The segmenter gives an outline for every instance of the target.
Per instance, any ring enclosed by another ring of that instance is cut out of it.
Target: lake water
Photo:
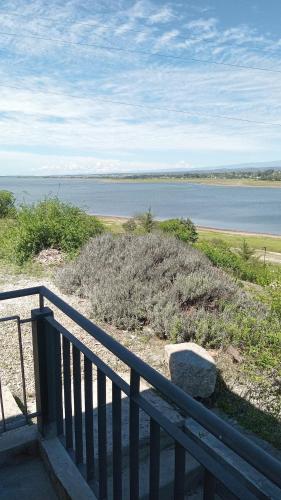
[[[281,189],[275,188],[232,187],[177,183],[148,183],[104,182],[96,179],[54,178],[44,178],[36,177],[30,178],[0,177],[0,189],[6,189],[14,192],[18,202],[34,202],[46,196],[58,196],[62,199],[77,205],[91,213],[103,215],[110,215],[131,216],[144,211],[150,207],[157,218],[190,217],[196,224],[204,226],[276,234],[281,234]]]

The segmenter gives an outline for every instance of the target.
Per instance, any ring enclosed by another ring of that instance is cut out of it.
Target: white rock
[[[171,380],[191,396],[205,398],[210,396],[213,392],[215,388],[217,373],[215,361],[209,353],[202,347],[192,342],[187,343],[171,344],[165,346],[165,357],[170,369]]]

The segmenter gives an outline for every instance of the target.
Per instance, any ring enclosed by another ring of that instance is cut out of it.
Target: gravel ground
[[[6,322],[0,324],[0,356],[1,378],[2,384],[8,385],[13,395],[22,400],[22,387],[19,352],[17,328],[16,322]],[[147,333],[137,334],[120,330],[108,325],[98,324],[122,344],[131,350],[154,368],[167,375],[167,369],[164,362],[164,342]],[[43,285],[49,288],[87,317],[91,319],[90,309],[88,301],[75,296],[69,296],[62,294],[50,279],[37,279],[22,275],[8,275],[0,270],[0,291],[5,291]],[[116,371],[120,373],[127,373],[129,368],[91,336],[81,329],[62,313],[51,305],[56,319],[74,334],[96,354]],[[22,334],[28,405],[30,411],[34,411],[34,380],[31,324],[22,325]],[[21,319],[30,318],[31,310],[38,307],[38,297],[34,296],[0,302],[0,318],[15,315],[20,315]]]

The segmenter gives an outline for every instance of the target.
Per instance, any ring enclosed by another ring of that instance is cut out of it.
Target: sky
[[[101,173],[188,170],[245,163],[281,161],[281,0],[192,0],[167,2],[158,0],[58,1],[46,0],[21,1],[9,0],[0,2],[0,175],[96,174]]]

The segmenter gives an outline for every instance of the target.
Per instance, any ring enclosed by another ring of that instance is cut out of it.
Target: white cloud
[[[165,23],[172,20],[174,17],[174,15],[172,11],[169,7],[165,6],[157,12],[153,14],[149,17],[149,22],[152,24],[161,23]]]
[[[198,18],[200,19],[193,20],[188,23],[187,22],[187,27],[192,30],[198,31],[200,32],[205,31],[209,31],[215,28],[219,21],[215,18]]]
[[[177,31],[179,30],[172,30],[168,32],[165,32],[162,36],[158,38],[157,43],[156,43],[154,48],[156,49],[161,48],[166,46],[168,49],[172,40],[176,38],[179,32]]]

